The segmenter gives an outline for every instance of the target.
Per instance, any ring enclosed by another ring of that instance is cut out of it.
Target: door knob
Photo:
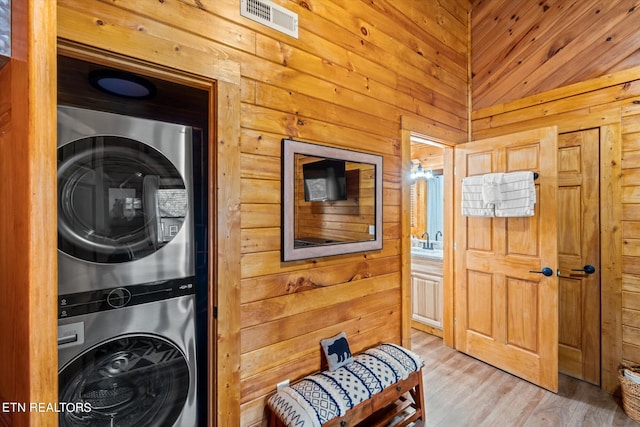
[[[589,275],[595,273],[596,270],[594,266],[590,265],[586,265],[581,269],[572,269],[572,271],[584,272],[585,274]]]
[[[542,274],[547,277],[549,277],[553,275],[553,271],[552,269],[548,267],[544,267],[541,271],[533,271],[531,270],[528,272],[533,273],[537,273]]]

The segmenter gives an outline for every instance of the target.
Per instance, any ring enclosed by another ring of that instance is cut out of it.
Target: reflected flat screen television
[[[304,164],[303,167],[304,191],[305,201],[335,201],[347,199],[347,190],[345,166],[346,161],[342,160],[326,159]]]

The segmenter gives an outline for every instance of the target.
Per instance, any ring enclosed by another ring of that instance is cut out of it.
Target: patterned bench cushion
[[[325,371],[308,376],[270,397],[268,401],[269,406],[279,417],[286,426],[291,427],[313,426],[317,427],[334,418],[342,416],[350,409],[391,385],[408,377],[413,372],[419,370],[425,363],[418,355],[400,346],[388,342],[354,356],[353,362],[343,366],[333,372]]]

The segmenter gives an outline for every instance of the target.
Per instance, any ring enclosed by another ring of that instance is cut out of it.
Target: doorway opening
[[[452,218],[453,195],[453,146],[423,135],[411,134],[409,138],[409,148],[408,152],[409,166],[406,181],[406,205],[407,217],[406,234],[409,241],[405,246],[407,250],[407,263],[408,291],[411,297],[408,306],[411,328],[418,329],[442,338],[450,345],[451,327],[451,312],[446,302],[450,295],[449,291],[453,278],[450,266],[453,247],[453,224]]]
[[[195,87],[190,80],[185,80],[172,74],[165,79],[158,76],[159,73],[145,66],[119,63],[118,61],[95,57],[90,54],[68,55],[60,54],[58,58],[58,104],[77,108],[101,111],[119,115],[188,126],[192,131],[192,168],[193,244],[189,249],[193,254],[195,261],[195,272],[193,284],[195,288],[195,303],[196,343],[195,354],[197,378],[197,424],[205,425],[211,416],[208,412],[209,402],[216,400],[209,391],[211,386],[204,378],[215,378],[210,362],[216,348],[210,349],[209,337],[215,335],[210,324],[212,302],[216,298],[208,282],[212,267],[209,262],[209,244],[211,240],[209,186],[211,170],[209,151],[210,133],[216,130],[209,127],[211,89]],[[124,69],[129,73],[140,74],[155,87],[154,95],[137,100],[127,99],[98,90],[92,85],[91,74],[97,70],[110,70],[118,72]]]

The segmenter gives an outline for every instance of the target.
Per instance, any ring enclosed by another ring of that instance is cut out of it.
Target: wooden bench
[[[272,396],[268,400],[269,416],[269,425],[273,427],[309,427],[313,426],[334,427],[354,426],[360,423],[366,427],[385,426],[394,419],[394,427],[406,426],[411,422],[425,419],[424,392],[422,380],[422,367],[424,362],[414,353],[394,344],[384,344],[354,356],[354,362],[333,372],[325,371],[308,376]],[[363,391],[363,384],[368,390]],[[391,371],[395,376],[389,376]]]

